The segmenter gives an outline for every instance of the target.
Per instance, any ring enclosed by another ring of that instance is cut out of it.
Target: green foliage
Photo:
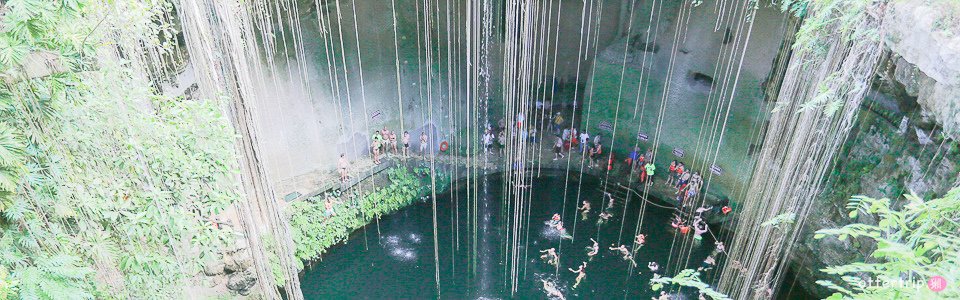
[[[781,9],[797,17],[804,18],[803,23],[798,30],[793,47],[798,53],[807,52],[813,53],[821,56],[826,54],[828,45],[824,43],[832,38],[838,38],[843,41],[861,38],[869,38],[875,40],[879,38],[875,30],[864,32],[857,31],[857,27],[863,19],[869,17],[867,10],[876,3],[872,0],[782,0]]]
[[[334,203],[331,211],[327,211],[325,207],[325,201],[333,201],[334,197],[317,196],[306,200],[292,203],[292,214],[290,218],[291,236],[296,244],[296,256],[302,261],[299,267],[303,268],[302,263],[311,261],[320,257],[329,247],[347,239],[351,231],[366,225],[375,218],[407,206],[430,190],[430,179],[421,167],[412,172],[405,167],[398,167],[387,171],[390,184],[362,196],[354,194],[349,196],[349,203]],[[415,174],[425,174],[419,177]],[[438,181],[442,176],[437,175]]]
[[[11,299],[16,294],[17,286],[17,281],[10,278],[9,273],[5,267],[0,266],[0,299]]]
[[[766,227],[770,227],[770,226],[774,227],[778,229],[783,229],[783,225],[790,225],[794,224],[796,218],[796,214],[792,212],[788,212],[776,216],[762,223],[761,226]]]
[[[787,12],[791,14],[797,18],[802,18],[806,16],[809,5],[810,0],[785,0],[781,2],[781,11]]]
[[[52,256],[38,260],[37,264],[18,270],[15,276],[18,282],[19,296],[23,299],[93,299],[93,295],[86,291],[87,286],[81,281],[92,271],[88,268],[78,266],[78,262],[76,257],[65,255]]]
[[[861,223],[853,223],[840,228],[818,230],[814,238],[821,239],[830,236],[843,240],[851,239],[861,239],[873,242],[877,245],[870,255],[870,262],[856,262],[822,269],[826,274],[841,275],[842,282],[817,281],[822,285],[838,292],[831,299],[960,299],[960,291],[955,284],[960,278],[960,200],[960,188],[954,188],[943,197],[925,201],[913,195],[904,195],[908,202],[900,209],[888,199],[878,199],[862,196],[853,197],[847,205],[851,219],[865,220]],[[933,276],[943,276],[950,285],[947,289],[939,293],[931,291],[925,286],[926,280]],[[865,281],[863,277],[870,277],[873,283]],[[903,285],[901,280],[908,282]]]
[[[274,285],[283,287],[286,282],[285,274],[281,264],[280,258],[278,254],[279,250],[276,243],[276,239],[271,235],[264,235],[261,239],[263,246],[267,253],[267,258],[270,264],[272,277],[273,275]]]
[[[720,300],[731,300],[728,296],[713,289],[709,285],[700,279],[700,273],[692,269],[683,269],[675,277],[658,277],[656,276],[650,280],[651,289],[656,292],[665,286],[676,285],[683,287],[688,287],[697,289],[698,291],[711,299]]]
[[[228,235],[211,225],[211,218],[238,198],[233,133],[217,101],[181,99],[163,96],[150,87],[157,86],[156,75],[143,73],[157,67],[152,54],[171,52],[170,45],[158,45],[169,38],[171,25],[165,21],[172,9],[166,1],[153,1],[11,0],[4,3],[3,30],[0,34],[0,74],[4,79],[0,89],[0,265],[10,276],[0,276],[0,299],[180,298],[185,279],[198,273],[202,259],[213,256]],[[48,74],[23,74],[22,60],[33,55],[49,58],[62,66]],[[94,51],[123,52],[123,59],[92,57]]]

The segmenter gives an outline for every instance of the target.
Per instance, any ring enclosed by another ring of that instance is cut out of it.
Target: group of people
[[[676,191],[675,195],[678,203],[682,206],[686,206],[691,199],[695,199],[703,186],[703,179],[699,172],[692,172],[685,167],[684,163],[673,160],[669,168],[670,172],[668,179],[667,184],[672,186]]]
[[[629,168],[637,173],[641,184],[653,184],[653,177],[656,171],[656,166],[653,162],[653,152],[648,150],[647,152],[641,155],[639,147],[634,147],[634,149],[630,152],[625,160],[625,163]]]
[[[638,234],[634,240],[635,247],[632,252],[629,247],[625,245],[611,245],[608,249],[618,254],[624,260],[629,262],[633,268],[637,266],[634,257],[638,251],[646,242],[647,235],[643,234]],[[586,276],[586,270],[588,262],[592,260],[600,251],[600,247],[598,242],[592,238],[590,238],[592,245],[586,247],[587,261],[582,262],[577,269],[569,268],[567,269],[576,275],[575,283],[572,288],[577,289]],[[573,239],[565,230],[560,214],[555,214],[544,223],[552,229],[557,230],[562,238]],[[555,267],[559,267],[559,256],[554,247],[539,251],[543,254],[539,257],[547,264]],[[610,212],[613,206],[614,199],[609,193],[605,193],[605,197],[609,197],[609,205],[598,215],[598,224],[602,224],[612,216]],[[552,282],[542,280],[544,284],[544,288],[550,297],[557,297],[563,299],[563,296]],[[587,220],[591,209],[591,203],[588,201],[583,201],[581,206],[577,207],[583,220]],[[656,273],[656,263],[652,263],[652,270]]]
[[[589,159],[588,167],[599,167],[604,153],[600,135],[592,136],[585,130],[581,132],[578,128],[574,127],[558,129],[554,143],[554,160],[565,158],[567,153],[571,152],[575,149]]]
[[[502,119],[499,125],[495,128],[490,128],[489,126],[486,128],[482,138],[484,153],[488,153],[493,152],[503,155],[505,150],[507,141],[506,138],[506,128],[502,125],[504,125]]]
[[[374,164],[382,164],[381,158],[385,155],[390,154],[406,156],[410,155],[411,137],[409,132],[405,131],[400,135],[384,126],[382,130],[375,131],[371,136],[370,150]],[[350,162],[345,153],[341,153],[338,160],[337,167],[341,182],[346,182],[349,178],[349,172]],[[429,138],[425,131],[419,135],[419,154],[424,156],[427,152],[429,143]]]
[[[710,231],[703,215],[714,208],[709,206],[702,206],[694,211],[692,223],[688,225],[678,213],[674,215],[671,226],[683,235],[693,233],[694,239],[699,240]],[[634,247],[632,251],[628,245],[611,245],[608,249],[614,252],[633,267],[638,267],[635,258],[641,248],[646,244],[647,235],[642,233],[635,236],[633,241]],[[587,265],[600,251],[599,243],[590,237],[592,244],[586,247],[587,260],[582,262],[576,269],[568,267],[568,270],[577,275],[572,289],[577,289],[585,278]],[[713,269],[717,264],[718,256],[726,251],[724,245],[721,241],[715,241],[715,248],[703,261],[697,271],[707,271]],[[555,248],[541,250],[541,259],[549,265],[559,268],[560,258]],[[563,226],[560,214],[554,214],[551,219],[545,222],[548,226],[560,232],[561,237],[570,238]],[[615,201],[611,194],[604,192],[604,197],[609,197],[608,205],[603,209],[598,218],[598,224],[602,224],[611,216],[610,209]],[[563,295],[553,282],[543,280],[544,288],[549,296],[563,299]],[[588,220],[593,205],[588,201],[584,201],[577,208],[582,220]],[[657,262],[651,261],[646,266],[655,278],[660,276],[660,266]],[[681,188],[677,177],[670,180],[669,184],[674,184],[680,191],[690,187],[690,183],[694,180],[692,174],[690,178],[686,179],[686,188]],[[682,163],[673,162],[671,166],[671,177],[675,177],[673,173],[683,168]],[[670,295],[664,293],[653,300],[670,299]],[[686,171],[681,171],[682,174],[691,174]]]
[[[704,213],[713,209],[713,206],[701,206],[695,210],[693,217],[692,225],[688,225],[679,213],[675,213],[670,226],[679,231],[680,233],[685,235],[689,233],[691,229],[694,231],[694,238],[698,240],[702,239],[702,235],[708,232],[708,226],[704,219]]]
[[[375,164],[381,164],[380,156],[388,154],[392,151],[393,154],[401,154],[404,156],[409,156],[409,151],[411,139],[411,135],[408,131],[404,131],[400,139],[403,145],[401,149],[398,146],[398,136],[396,132],[389,130],[385,125],[382,130],[377,130],[372,136],[371,150]],[[420,133],[419,142],[419,152],[422,156],[426,153],[428,146],[428,137],[425,131]]]

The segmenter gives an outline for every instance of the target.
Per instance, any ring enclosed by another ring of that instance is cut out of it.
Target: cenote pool
[[[598,225],[598,214],[602,211],[603,185],[597,178],[557,172],[534,179],[531,189],[531,218],[527,243],[519,246],[526,255],[518,267],[520,276],[517,293],[511,296],[504,252],[506,223],[501,215],[504,196],[502,175],[491,175],[477,180],[477,225],[475,232],[467,214],[468,191],[464,182],[454,184],[451,191],[438,196],[437,206],[440,277],[440,297],[446,299],[547,298],[541,279],[552,280],[567,298],[615,299],[647,299],[660,293],[650,290],[649,280],[653,275],[646,266],[651,260],[659,263],[661,275],[670,276],[682,268],[697,268],[713,248],[714,242],[708,235],[691,247],[691,239],[678,238],[670,224],[672,210],[646,204],[641,232],[648,235],[646,244],[635,257],[638,267],[630,271],[629,264],[617,253],[608,249],[612,244],[631,246],[634,229],[641,214],[641,202],[635,196],[625,205],[625,198],[618,196],[610,212],[614,215],[606,224]],[[333,248],[318,262],[303,272],[301,282],[305,299],[380,298],[427,299],[436,298],[432,208],[430,201],[422,201],[396,213],[383,217],[380,221],[355,232],[346,243]],[[577,289],[572,289],[576,274],[566,270],[588,260],[586,247],[592,245],[591,237],[600,243],[600,252],[588,262],[586,277]],[[565,196],[567,203],[563,219],[568,231],[574,234],[574,240],[562,240],[542,222],[564,209]],[[560,271],[541,260],[539,250],[556,247],[560,256]],[[580,220],[580,214],[573,208],[579,192],[579,199],[590,201],[593,207],[586,221]],[[697,299],[694,290],[667,290],[688,299]],[[679,250],[686,241],[687,251]],[[671,260],[671,246],[674,254]]]

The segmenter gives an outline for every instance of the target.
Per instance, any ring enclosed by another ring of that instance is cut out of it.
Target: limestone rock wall
[[[796,284],[816,296],[825,297],[831,292],[816,284],[816,280],[831,278],[819,270],[828,266],[872,259],[867,255],[875,245],[855,239],[841,241],[835,238],[814,239],[813,234],[817,229],[841,227],[850,223],[845,206],[851,195],[864,195],[875,197],[900,198],[906,192],[928,198],[940,196],[952,187],[960,185],[960,145],[957,141],[960,124],[960,3],[946,0],[927,1],[890,1],[884,14],[886,30],[883,38],[889,52],[871,92],[864,103],[858,126],[851,135],[821,197],[814,204],[797,247],[792,256],[791,268],[797,277]]]
[[[945,130],[955,137],[960,136],[960,2],[945,0],[933,1],[890,1],[885,14],[886,33],[884,37],[885,43],[896,56],[897,75],[896,80],[904,85],[906,91],[910,96],[915,97],[926,113],[936,120]]]

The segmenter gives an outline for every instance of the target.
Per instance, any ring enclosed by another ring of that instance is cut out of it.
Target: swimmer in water
[[[558,264],[559,258],[554,248],[550,248],[545,250],[541,250],[540,253],[546,253],[542,255],[539,257],[547,262],[547,263],[556,267]]]
[[[632,258],[631,254],[628,248],[624,245],[620,245],[619,247],[609,247],[610,250],[614,251],[618,251],[622,255],[624,260],[631,260]]]
[[[702,218],[696,217],[694,223],[695,240],[696,239],[701,239],[703,234],[707,233],[708,229],[708,228],[707,224],[701,219]]]
[[[590,239],[593,243],[593,245],[585,248],[589,250],[589,251],[587,254],[589,258],[591,258],[597,254],[598,254],[599,249],[598,242],[592,238]]]
[[[587,201],[583,201],[581,206],[576,209],[581,210],[582,220],[586,220],[591,209],[591,203]]]
[[[659,269],[659,265],[655,262],[649,262],[648,265],[649,270],[654,273],[656,273]]]
[[[682,220],[680,216],[675,214],[674,217],[674,218],[671,224],[671,227],[676,228],[678,228],[684,225],[684,221]]]
[[[671,296],[664,291],[661,291],[659,297],[655,298],[650,298],[653,300],[670,300],[672,299]]]
[[[557,227],[555,226],[559,223],[561,219],[560,215],[555,213],[550,220],[549,220],[544,223],[546,224],[550,227]]]
[[[554,297],[558,298],[562,300],[566,300],[564,296],[556,286],[553,282],[546,280],[540,279],[543,283],[543,287],[549,297]]]
[[[587,264],[588,263],[584,262],[579,266],[579,268],[575,270],[571,268],[568,268],[568,270],[574,273],[578,274],[575,280],[575,283],[572,288],[575,289],[578,287],[581,282],[585,277],[585,268]]]
[[[603,224],[607,221],[608,221],[612,216],[613,215],[605,211],[599,215],[598,224]]]
[[[634,242],[636,245],[634,249],[634,253],[638,252],[641,247],[645,244],[646,235],[644,234],[638,234],[635,238]]]
[[[563,225],[562,221],[558,221],[558,222],[555,228],[558,232],[561,238],[568,239],[572,240],[574,238],[569,234],[568,234],[563,226]]]

